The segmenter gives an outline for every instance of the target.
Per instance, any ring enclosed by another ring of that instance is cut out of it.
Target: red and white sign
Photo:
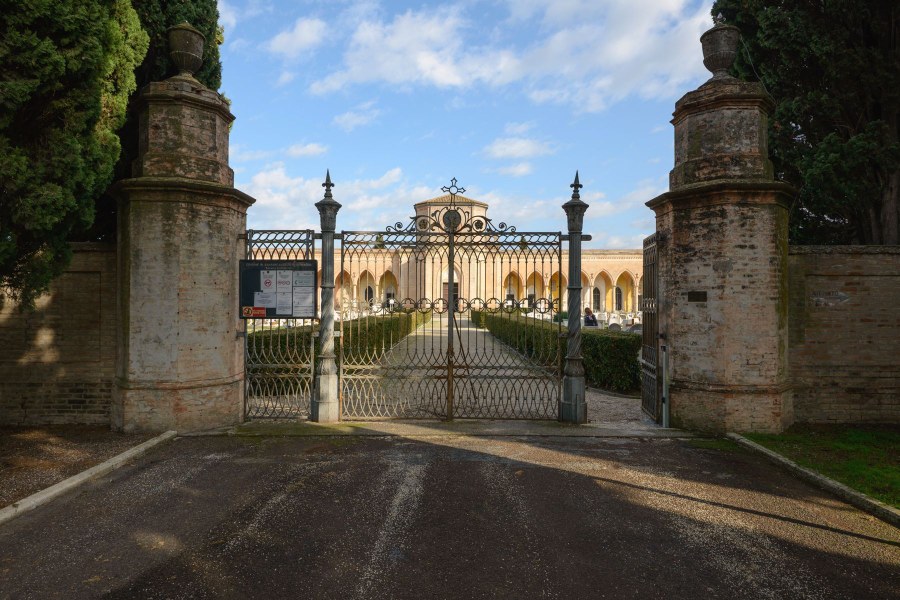
[[[259,307],[243,306],[242,309],[242,316],[246,318],[262,318],[266,317],[266,307]]]

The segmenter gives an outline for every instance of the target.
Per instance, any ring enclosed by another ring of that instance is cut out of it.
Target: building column
[[[793,421],[792,398],[787,369],[787,284],[788,208],[794,192],[789,186],[775,181],[767,152],[768,118],[775,104],[760,84],[740,81],[728,75],[740,38],[736,27],[718,24],[701,37],[706,65],[715,76],[677,102],[673,122],[675,129],[675,165],[670,175],[670,191],[647,203],[655,211],[659,253],[659,328],[669,350],[671,417],[673,426],[712,431],[781,431]]]
[[[132,167],[133,178],[119,182],[114,190],[118,198],[118,329],[116,376],[112,413],[112,427],[125,431],[198,430],[233,424],[242,421],[244,380],[243,328],[238,315],[238,260],[243,257],[243,243],[240,239],[246,228],[246,210],[255,200],[233,188],[233,172],[228,165],[228,133],[233,118],[224,99],[192,78],[202,56],[203,36],[186,24],[170,29],[170,48],[181,73],[169,79],[149,84],[138,98],[140,138],[139,155]]]

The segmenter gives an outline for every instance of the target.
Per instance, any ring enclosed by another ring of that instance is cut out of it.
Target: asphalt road
[[[9,598],[700,598],[880,599],[900,597],[900,531],[804,484],[749,453],[696,448],[686,439],[425,436],[421,437],[258,438],[218,437],[176,439],[120,470],[0,527],[0,597]]]

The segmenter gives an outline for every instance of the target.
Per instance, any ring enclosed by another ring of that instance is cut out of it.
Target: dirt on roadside
[[[124,434],[111,431],[108,426],[63,425],[41,426],[0,427],[0,509],[117,455],[149,439],[154,434]]]

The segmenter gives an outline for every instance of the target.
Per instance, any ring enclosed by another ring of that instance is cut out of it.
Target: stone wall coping
[[[152,82],[143,88],[137,100],[137,106],[139,110],[152,103],[179,104],[188,104],[203,109],[217,112],[226,122],[230,123],[235,120],[235,116],[230,112],[228,104],[220,94],[203,86],[198,80],[176,76],[160,82]]]
[[[215,197],[228,196],[244,210],[248,208],[256,202],[255,198],[233,187],[199,180],[171,177],[139,177],[120,181],[113,185],[110,190],[114,195],[125,194],[140,190],[148,190],[170,192],[189,192],[192,197],[175,199],[161,198],[155,198],[149,201],[166,201],[201,204],[216,204],[213,200],[205,200],[204,196]]]
[[[888,245],[836,245],[832,246],[816,245],[790,245],[788,251],[789,255],[877,255],[881,254],[896,255],[900,255],[900,246]]]
[[[675,205],[692,204],[698,207],[721,205],[756,204],[779,204],[788,209],[791,201],[795,195],[795,189],[788,184],[776,181],[727,179],[702,182],[685,186],[663,193],[644,204],[655,211],[667,204],[672,204],[675,209],[680,207]],[[766,195],[751,199],[743,198],[738,202],[726,198],[727,194],[736,192],[741,193],[761,193]]]
[[[734,79],[729,81],[710,81],[693,91],[688,92],[676,102],[676,106],[671,123],[676,123],[691,114],[726,108],[759,108],[768,115],[775,107],[774,101],[761,84]]]

